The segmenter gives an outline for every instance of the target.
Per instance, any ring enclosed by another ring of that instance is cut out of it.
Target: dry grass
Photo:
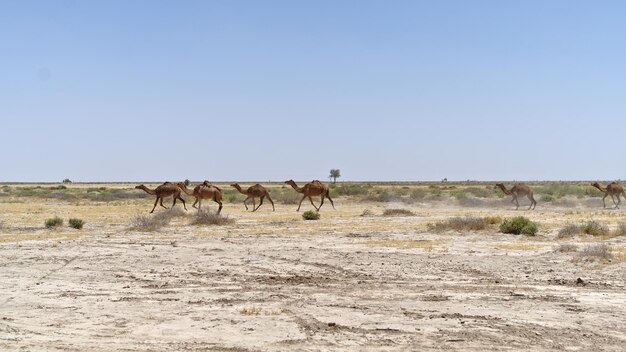
[[[589,235],[605,237],[610,235],[610,231],[609,227],[604,224],[595,221],[591,221],[582,226],[582,230],[584,233]]]
[[[190,224],[195,225],[227,225],[234,224],[235,220],[228,217],[229,216],[224,216],[210,212],[206,210],[199,210],[193,217]]]
[[[161,212],[149,215],[139,215],[132,220],[129,228],[132,230],[139,231],[149,232],[156,231],[168,225],[171,221],[172,217],[169,212]]]
[[[240,310],[240,314],[243,315],[249,316],[256,315],[260,315],[262,311],[262,308],[258,307],[245,307]]]
[[[582,227],[579,225],[573,224],[569,224],[564,227],[564,228],[560,229],[556,237],[557,239],[561,239],[570,238],[579,234],[583,233]]]
[[[389,209],[385,209],[382,215],[387,217],[396,216],[413,216],[416,214],[411,211],[406,209],[390,208]]]
[[[457,231],[457,232],[468,231],[479,231],[484,230],[502,221],[500,218],[492,217],[488,217],[484,218],[480,217],[454,217],[440,222],[427,224],[428,230],[434,232]]]
[[[363,217],[368,217],[376,215],[369,209],[365,209],[360,216]]]
[[[559,252],[563,253],[572,252],[577,252],[579,247],[573,244],[562,244],[554,248],[554,252]]]
[[[624,247],[614,247],[610,249],[614,259],[621,262],[626,261],[626,248]]]
[[[516,250],[527,251],[536,250],[540,249],[540,247],[536,245],[526,244],[500,244],[495,246],[497,247],[495,248],[504,249]]]
[[[613,254],[611,253],[611,249],[608,245],[604,243],[589,245],[584,247],[581,251],[577,253],[573,259],[575,261],[583,261],[587,262],[598,261],[607,261],[613,258]]]
[[[442,241],[430,240],[411,240],[389,239],[382,240],[374,240],[360,243],[373,247],[379,247],[402,248],[419,248],[423,249],[427,251],[432,251],[435,245],[439,244]]]

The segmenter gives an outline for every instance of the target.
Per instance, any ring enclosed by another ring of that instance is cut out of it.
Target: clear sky
[[[626,1],[141,1],[38,1],[4,0],[0,2],[0,144],[3,162],[0,181],[119,181],[208,180],[268,181],[326,179],[330,168],[341,168],[343,180],[534,180],[621,179],[626,173]]]

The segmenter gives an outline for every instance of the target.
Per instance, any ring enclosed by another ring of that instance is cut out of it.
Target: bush
[[[406,209],[397,209],[391,208],[389,209],[385,209],[382,215],[385,216],[412,216],[416,215],[411,211]]]
[[[70,219],[69,220],[69,226],[75,229],[82,229],[84,224],[84,221],[80,219],[76,218],[72,218]]]
[[[554,197],[552,195],[548,194],[545,194],[541,196],[540,199],[541,202],[552,202],[554,201]]]
[[[587,223],[582,228],[584,233],[587,234],[594,236],[607,236],[611,233],[609,229],[606,225],[599,223],[595,221],[591,221]]]
[[[318,220],[320,219],[320,215],[319,213],[315,211],[310,210],[303,213],[302,216],[304,220]]]
[[[586,246],[583,250],[578,253],[574,259],[576,261],[584,260],[585,261],[606,260],[610,260],[613,256],[610,250],[610,248],[607,244],[601,243],[603,244],[590,245]]]
[[[375,216],[374,215],[373,211],[369,210],[371,209],[365,209],[360,216],[363,217]]]
[[[572,244],[562,244],[560,245],[553,250],[556,252],[575,252],[579,249],[578,248],[576,245]]]
[[[522,216],[514,217],[515,218],[505,220],[500,226],[500,232],[510,234],[521,234],[534,235],[538,232],[538,228],[537,224]]]
[[[153,215],[140,215],[136,217],[132,220],[130,228],[131,230],[144,231],[150,232],[151,231],[155,231],[169,224],[172,217],[166,212],[161,212]]]
[[[568,238],[583,233],[582,227],[579,225],[574,224],[570,224],[559,230],[557,237],[559,239]]]
[[[471,217],[454,217],[444,221],[436,223],[431,223],[427,224],[428,230],[435,232],[442,232],[450,230],[457,231],[478,231],[486,229],[490,225],[491,218]]]
[[[191,222],[192,225],[225,225],[234,224],[235,220],[231,219],[226,216],[222,216],[219,214],[212,213],[207,210],[199,210],[194,216]]]
[[[48,228],[52,228],[60,226],[63,224],[63,219],[59,217],[53,217],[55,218],[50,218],[45,221],[45,227]]]
[[[615,233],[616,236],[622,236],[626,235],[626,223],[619,223]]]

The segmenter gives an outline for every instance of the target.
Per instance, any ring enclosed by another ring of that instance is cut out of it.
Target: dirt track
[[[576,243],[581,246],[596,241],[579,237],[566,241],[556,241],[550,229],[533,238],[492,233],[434,234],[424,231],[425,223],[450,216],[469,213],[464,209],[430,209],[414,207],[417,216],[396,218],[358,216],[366,206],[379,212],[376,206],[338,203],[339,211],[324,210],[320,222],[303,222],[288,204],[279,206],[275,214],[263,209],[254,214],[243,212],[240,205],[227,205],[225,212],[238,220],[235,225],[208,228],[188,225],[188,218],[177,218],[171,225],[154,234],[127,230],[127,218],[149,207],[148,201],[126,207],[79,207],[89,223],[84,230],[45,230],[28,226],[29,219],[18,220],[19,205],[2,204],[5,224],[12,219],[17,225],[2,232],[8,240],[0,245],[0,350],[120,351],[193,350],[255,351],[260,350],[456,350],[460,351],[519,350],[623,351],[626,344],[626,262],[618,259],[608,263],[571,261],[573,254],[553,251],[558,243]],[[563,216],[596,216],[591,213],[572,215],[561,209],[546,209],[531,214],[548,228]],[[471,214],[491,213],[506,216],[519,213],[506,210],[474,209]],[[624,236],[602,240],[619,249],[626,245]],[[56,213],[78,211],[70,205],[58,206]],[[606,215],[613,221],[625,218],[620,211]],[[54,204],[22,205],[46,208]]]

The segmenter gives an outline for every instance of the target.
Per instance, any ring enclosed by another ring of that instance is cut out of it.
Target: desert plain
[[[257,212],[245,211],[241,196],[225,184],[218,184],[224,191],[223,224],[193,224],[197,211],[191,207],[192,199],[186,195],[188,212],[179,203],[174,211],[159,208],[150,216],[154,198],[128,184],[0,184],[0,351],[491,351],[626,351],[626,259],[625,210],[602,208],[602,195],[582,183],[536,184],[537,210],[525,211],[526,199],[518,211],[506,197],[487,183],[431,184],[342,184],[331,188],[336,210],[326,201],[317,220],[303,221],[302,212],[313,209],[307,200],[297,213],[297,193],[281,182],[267,185],[277,206],[274,212],[267,200]],[[503,234],[498,224],[516,216],[524,216],[539,225],[537,235]],[[483,229],[445,228],[447,220],[492,219]],[[602,231],[592,233],[563,231],[568,226],[584,227],[593,222]],[[44,223],[55,215],[65,220],[61,226],[47,228]],[[82,230],[69,227],[67,222],[72,217],[86,221]],[[214,213],[216,204],[205,201],[203,207]],[[156,226],[149,226],[154,219],[165,219]]]

